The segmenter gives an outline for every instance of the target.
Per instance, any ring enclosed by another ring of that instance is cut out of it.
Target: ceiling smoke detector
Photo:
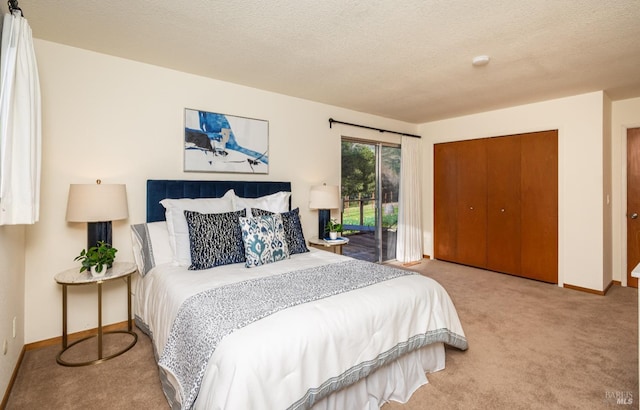
[[[490,59],[490,57],[486,55],[481,55],[473,58],[472,63],[473,67],[480,67],[485,66],[489,63]]]

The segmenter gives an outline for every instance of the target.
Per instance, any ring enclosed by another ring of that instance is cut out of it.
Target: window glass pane
[[[381,220],[382,261],[396,259],[396,237],[398,217],[398,204],[400,180],[400,149],[396,147],[381,146],[381,173],[380,177],[381,191]]]

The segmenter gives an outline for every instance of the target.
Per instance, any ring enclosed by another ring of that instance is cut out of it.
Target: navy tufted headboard
[[[291,192],[291,182],[285,182],[239,181],[210,181],[182,180],[147,180],[147,222],[165,221],[165,208],[159,203],[162,199],[169,198],[211,198],[222,197],[229,189],[233,189],[238,196],[249,198],[254,198],[282,191]]]

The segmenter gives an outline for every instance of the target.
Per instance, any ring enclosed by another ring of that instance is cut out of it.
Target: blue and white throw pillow
[[[246,260],[245,265],[249,268],[258,266],[286,259],[289,257],[289,252],[285,237],[284,229],[282,218],[279,214],[272,215],[260,216],[249,218],[240,218],[240,223],[244,245],[245,255]]]
[[[228,264],[245,262],[243,239],[239,221],[246,214],[245,210],[222,213],[203,214],[198,212],[185,210],[184,214],[188,224],[191,255],[191,264],[188,270],[200,270]]]
[[[291,255],[308,252],[310,252],[306,245],[306,241],[303,233],[299,215],[299,209],[296,208],[290,211],[281,213],[281,215],[284,227],[285,237],[289,250],[289,254]],[[275,213],[262,209],[252,208],[251,212],[253,216],[273,215]]]

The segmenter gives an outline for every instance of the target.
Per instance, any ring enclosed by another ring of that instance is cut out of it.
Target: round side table
[[[61,365],[74,367],[95,364],[111,359],[124,353],[129,350],[136,344],[138,336],[133,330],[132,315],[131,288],[131,276],[136,272],[137,268],[134,263],[126,262],[114,262],[112,267],[108,269],[104,276],[98,277],[93,277],[89,271],[79,272],[79,267],[72,268],[59,273],[54,277],[55,281],[62,286],[63,295],[62,302],[63,331],[62,338],[62,349],[56,357],[56,361]],[[98,321],[97,334],[91,335],[68,344],[67,323],[67,286],[89,285],[90,284],[96,284],[98,288]],[[127,303],[128,309],[127,330],[123,330],[103,331],[102,318],[102,283],[120,278],[126,279],[127,285]],[[98,343],[98,359],[82,362],[70,362],[63,359],[62,355],[72,347],[93,337],[97,337]],[[122,333],[131,335],[133,339],[126,347],[106,357],[103,354],[103,334]]]
[[[309,245],[310,245],[319,249],[328,250],[335,253],[342,254],[342,250],[343,246],[349,243],[349,238],[342,238],[335,240],[330,240],[320,239],[316,237],[311,237],[313,238],[308,239]]]

